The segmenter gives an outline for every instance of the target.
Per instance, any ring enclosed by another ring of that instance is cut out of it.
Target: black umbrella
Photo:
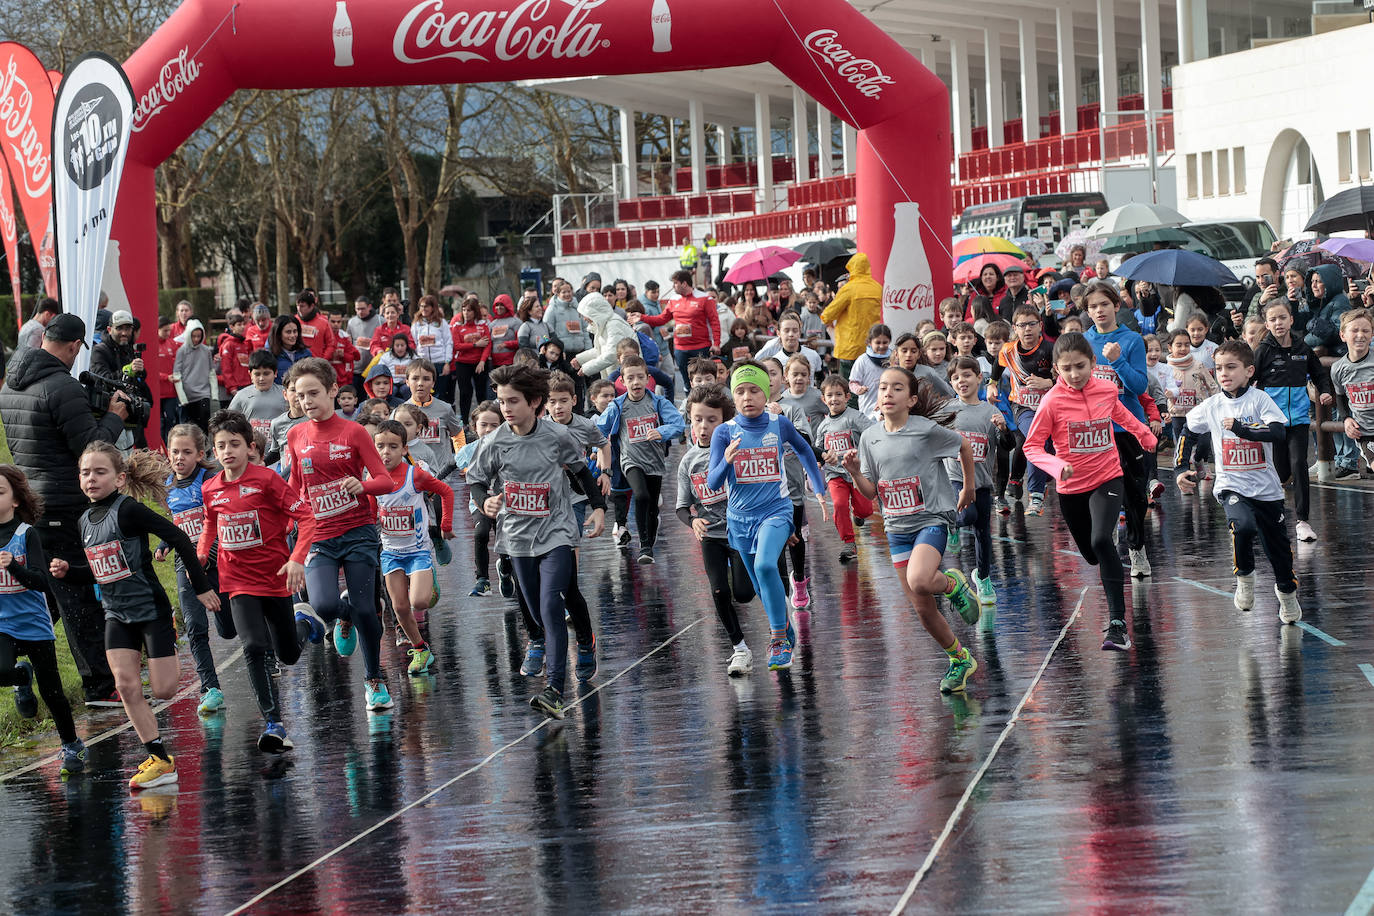
[[[802,260],[808,263],[819,265],[825,264],[832,260],[850,255],[855,249],[855,243],[850,239],[839,237],[834,237],[826,239],[808,242],[792,249],[800,254]]]
[[[1328,199],[1318,207],[1303,231],[1327,233],[1346,231],[1367,231],[1374,234],[1374,186],[1363,186],[1340,192]]]

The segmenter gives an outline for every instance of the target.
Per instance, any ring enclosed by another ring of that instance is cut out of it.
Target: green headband
[[[768,373],[762,368],[751,365],[741,365],[734,370],[731,377],[731,387],[732,391],[742,383],[749,383],[758,386],[763,392],[766,398],[770,396],[770,383]]]

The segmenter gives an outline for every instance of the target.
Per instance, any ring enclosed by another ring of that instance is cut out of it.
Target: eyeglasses
[[[1038,321],[1034,322],[1019,322],[1014,325],[1015,328],[1020,329],[1031,329],[1039,326],[1041,322]]]

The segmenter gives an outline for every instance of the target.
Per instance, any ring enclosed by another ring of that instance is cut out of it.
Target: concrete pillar
[[[706,158],[703,105],[699,99],[690,99],[688,103],[689,119],[689,151],[692,179],[693,193],[702,194],[707,192],[706,175]]]
[[[971,131],[972,127],[969,99],[970,85],[968,51],[968,47],[964,39],[952,37],[949,41],[951,60],[951,111],[952,123],[951,128],[956,156],[972,151]]]
[[[844,174],[854,174],[857,169],[857,157],[858,133],[856,129],[847,122],[842,122],[842,150]]]
[[[818,174],[818,178],[822,179],[831,177],[833,171],[832,154],[833,145],[832,138],[832,125],[830,111],[818,102],[817,104]]]
[[[1117,111],[1118,106],[1118,75],[1115,18],[1115,0],[1096,0],[1098,57],[1099,103],[1101,112]],[[1116,123],[1116,118],[1108,118],[1101,122],[1108,125]]]
[[[719,163],[722,167],[731,161],[733,151],[730,147],[730,133],[726,126],[718,124],[716,128],[717,146]]]
[[[792,86],[792,139],[795,181],[800,182],[810,180],[809,157],[809,133],[806,98],[805,94],[800,88]]]
[[[1022,98],[1021,113],[1023,128],[1022,136],[1026,142],[1038,139],[1040,135],[1040,86],[1036,42],[1036,22],[1023,16],[1019,24],[1020,54],[1020,81]]]
[[[755,93],[754,99],[755,105],[756,164],[761,201],[759,212],[771,212],[774,207],[772,169],[771,100],[767,94]]]
[[[633,111],[622,107],[619,111],[621,154],[622,182],[621,196],[625,199],[636,198],[638,191],[637,168],[637,157],[638,147],[635,129],[635,115]]]
[[[1056,8],[1056,42],[1058,49],[1058,81],[1060,133],[1066,135],[1077,131],[1077,108],[1079,100],[1079,89],[1073,30],[1072,8],[1066,4]]]
[[[1140,0],[1141,31],[1140,70],[1145,109],[1156,114],[1162,106],[1162,50],[1160,29],[1159,6],[1157,0]]]
[[[1003,123],[1005,118],[1003,91],[1000,33],[987,28],[984,32],[985,48],[985,81],[986,85],[988,144],[990,149],[1004,145]]]

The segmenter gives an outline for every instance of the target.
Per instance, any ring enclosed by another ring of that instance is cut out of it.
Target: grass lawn
[[[39,700],[40,710],[38,719],[28,720],[20,718],[12,701],[12,688],[0,688],[0,748],[16,745],[53,730],[54,725],[40,696]],[[65,634],[60,621],[55,627],[57,631],[56,647],[58,663],[66,693],[77,721],[78,733],[84,733],[80,721],[85,711],[80,676],[72,659]],[[155,565],[159,579],[169,598],[176,598],[174,563],[170,560]],[[0,426],[0,463],[11,463],[12,457]]]

